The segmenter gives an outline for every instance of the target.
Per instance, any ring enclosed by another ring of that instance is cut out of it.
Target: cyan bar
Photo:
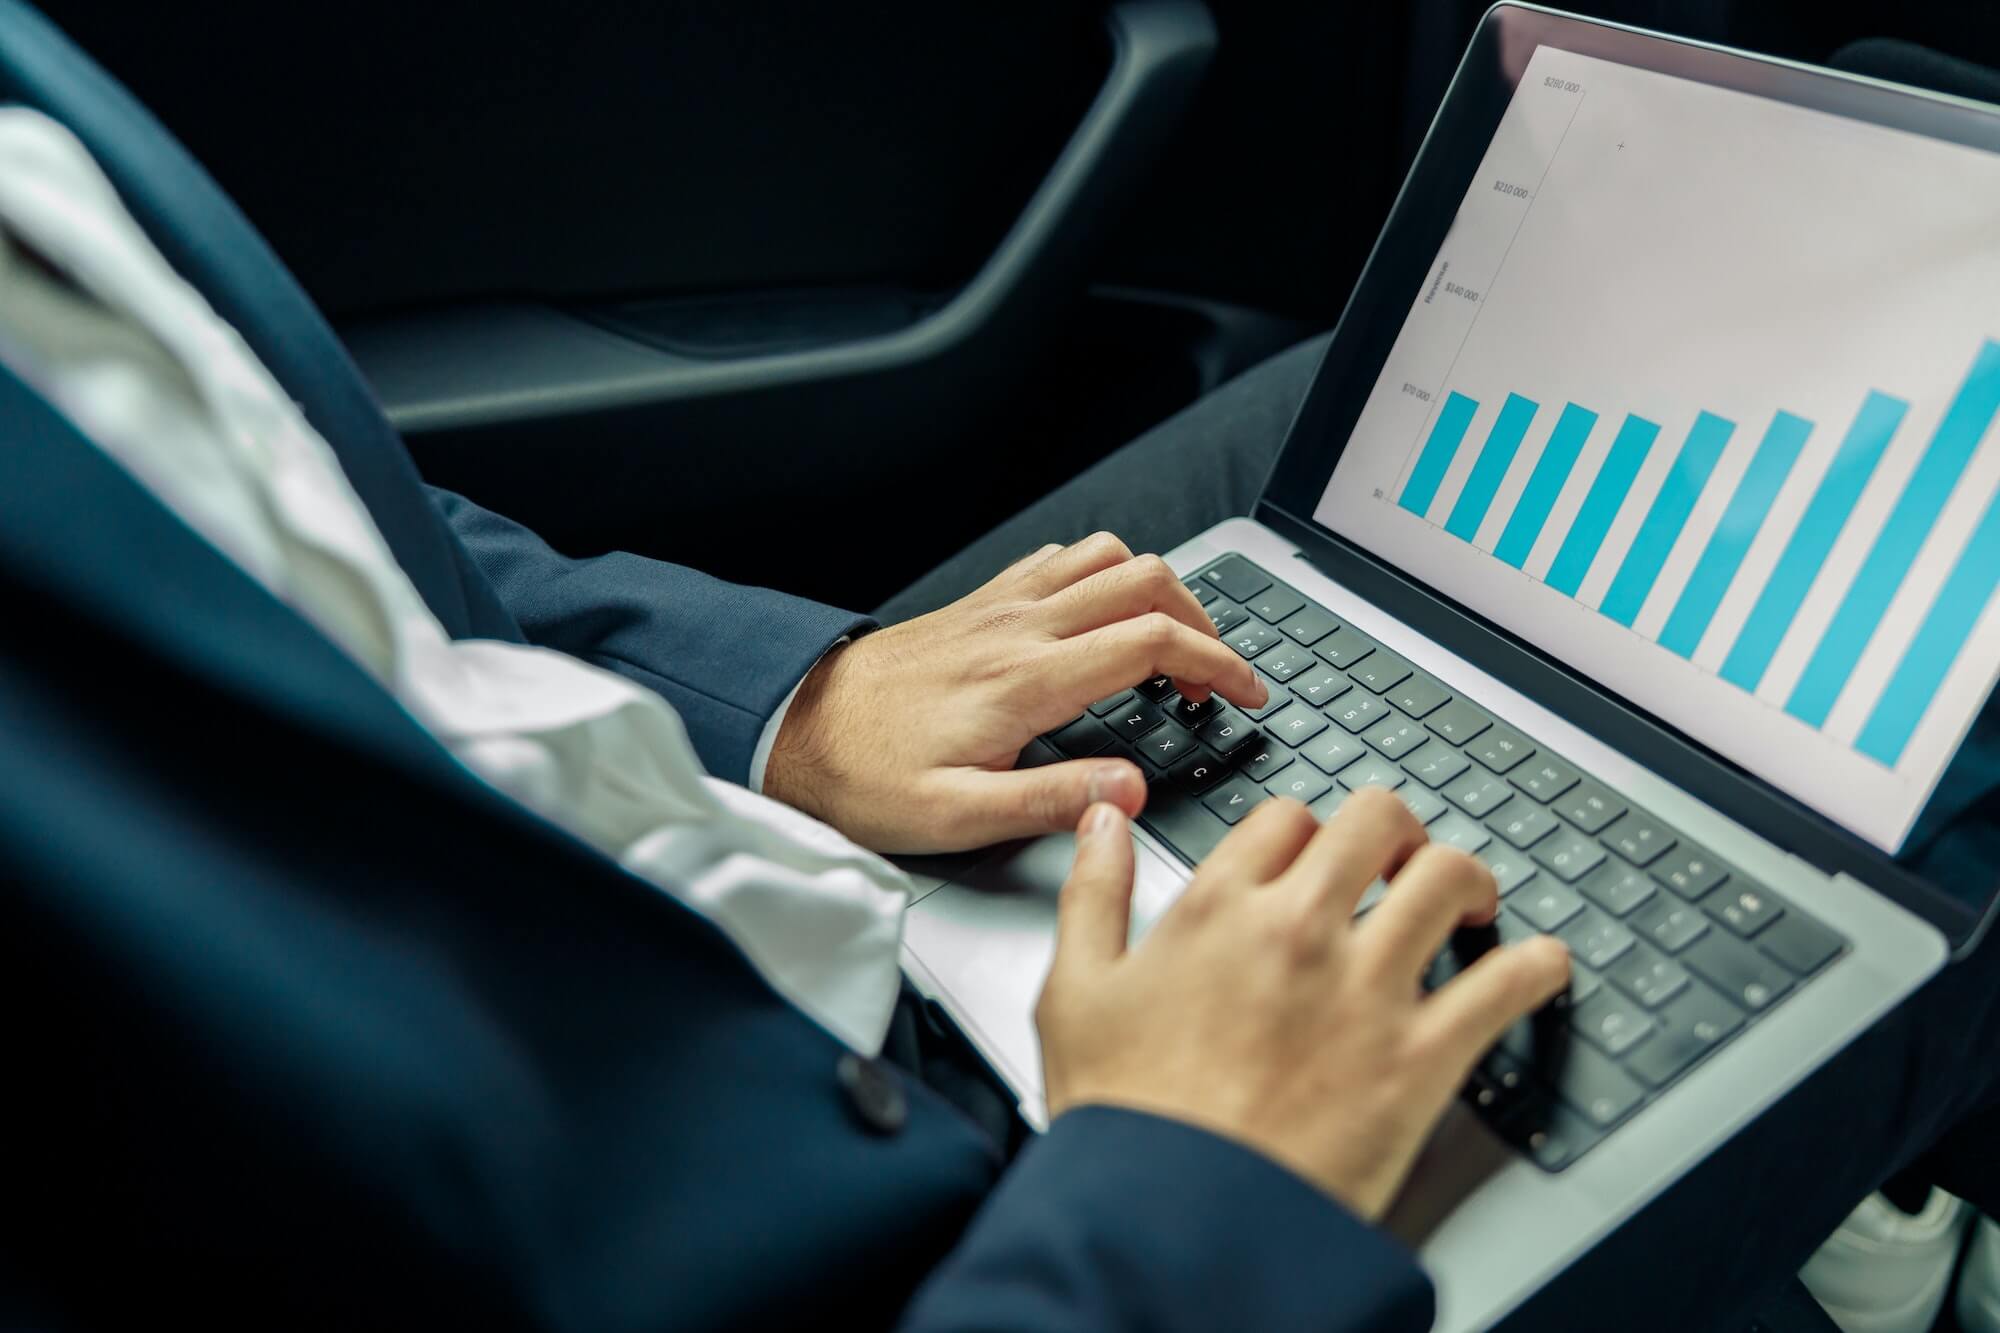
[[[1921,459],[1785,705],[1787,712],[1814,727],[1822,725],[1919,550],[2000,407],[2000,342],[1987,340]]]
[[[1495,557],[1519,570],[1528,558],[1566,481],[1597,419],[1597,414],[1573,404],[1566,405],[1544,450],[1536,464],[1495,549]]]
[[[1604,538],[1659,432],[1656,423],[1628,414],[1555,557],[1545,581],[1549,587],[1573,597],[1596,556]]]
[[[1858,750],[1893,768],[2000,582],[2000,495],[1994,496],[1879,699],[1857,741]]]
[[[1441,409],[1419,458],[1399,498],[1400,506],[1420,516],[1425,515],[1451,464],[1466,431],[1478,407],[1478,402],[1452,391]]]
[[[1644,603],[1735,428],[1735,423],[1705,411],[1700,412],[1653,502],[1599,610],[1622,625],[1630,626]]]
[[[1725,660],[1720,676],[1748,692],[1755,692],[1818,573],[1907,410],[1908,402],[1871,390],[1848,429],[1828,469]]]
[[[1772,421],[1659,637],[1659,644],[1685,658],[1692,657],[1813,428],[1812,422],[1780,410]]]
[[[1446,531],[1468,543],[1472,542],[1510,465],[1539,407],[1538,403],[1517,394],[1510,393],[1495,421],[1470,475],[1445,524]]]

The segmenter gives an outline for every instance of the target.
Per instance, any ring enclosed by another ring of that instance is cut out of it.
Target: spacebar
[[[1140,816],[1141,824],[1167,843],[1192,866],[1208,855],[1228,831],[1228,826],[1193,796],[1156,786],[1149,794],[1149,803]]]

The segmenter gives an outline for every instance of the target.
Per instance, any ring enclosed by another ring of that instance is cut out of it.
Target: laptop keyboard
[[[1841,936],[1558,756],[1238,555],[1231,553],[1186,580],[1225,642],[1256,665],[1270,690],[1265,706],[1247,711],[1216,697],[1190,704],[1164,676],[1104,699],[1047,738],[1065,756],[1119,755],[1139,762],[1151,784],[1141,824],[1192,864],[1204,858],[1255,805],[1276,795],[1304,801],[1323,820],[1364,785],[1393,788],[1427,826],[1430,837],[1479,857],[1494,874],[1503,902],[1493,926],[1460,931],[1427,973],[1426,985],[1439,987],[1486,949],[1539,932],[1561,936],[1571,950],[1573,973],[1568,993],[1505,1036],[1463,1089],[1466,1102],[1497,1132],[1549,1172],[1573,1162],[1704,1059],[1793,995],[1846,949]]]

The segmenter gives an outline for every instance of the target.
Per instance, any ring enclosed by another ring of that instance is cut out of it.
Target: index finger
[[[1155,611],[1165,613],[1198,632],[1216,638],[1213,621],[1171,567],[1158,555],[1141,555],[1097,572],[1046,597],[1036,611],[1049,632],[1063,638]]]
[[[1055,722],[1071,717],[1083,705],[1149,678],[1165,675],[1201,691],[1213,691],[1245,708],[1258,708],[1268,701],[1268,689],[1248,661],[1210,634],[1202,634],[1161,612],[1152,612],[1059,641],[1044,650],[1054,690],[1049,691]]]
[[[1362,965],[1375,974],[1412,987],[1455,930],[1463,924],[1492,921],[1498,904],[1497,888],[1490,870],[1467,854],[1442,844],[1425,844],[1391,882],[1387,893],[1356,931]]]
[[[1067,547],[1060,547],[1021,569],[1016,577],[1021,590],[1035,598],[1045,598],[1102,570],[1114,567],[1131,560],[1134,554],[1123,541],[1108,531],[1098,531]]]
[[[1431,1048],[1456,1067],[1470,1068],[1509,1028],[1555,998],[1570,983],[1569,951],[1558,937],[1539,935],[1514,945],[1488,950],[1471,965],[1419,1003],[1419,1019]]]
[[[1037,615],[1049,633],[1065,638],[1153,612],[1165,613],[1204,637],[1217,637],[1213,620],[1171,567],[1158,555],[1147,554],[1101,570],[1047,597],[1037,609]],[[1209,696],[1207,685],[1178,678],[1173,683],[1185,697],[1198,704]]]
[[[1386,788],[1366,785],[1349,797],[1322,827],[1292,865],[1287,877],[1306,891],[1324,896],[1329,910],[1343,920],[1353,916],[1358,901],[1377,878],[1388,879],[1427,841],[1426,829],[1404,801]]]

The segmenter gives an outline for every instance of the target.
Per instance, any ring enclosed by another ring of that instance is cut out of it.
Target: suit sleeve
[[[1431,1285],[1410,1254],[1386,1234],[1365,1224],[1302,1179],[1248,1148],[1179,1122],[1114,1108],[1083,1108],[1065,1114],[1023,1154],[978,1215],[960,1245],[920,1290],[904,1315],[903,1333],[1060,1333],[1123,1329],[1198,1330],[1230,1328],[1348,1333],[1422,1333],[1435,1313]]]
[[[437,505],[531,643],[559,650],[630,678],[662,694],[678,712],[705,767],[718,778],[747,783],[753,753],[765,723],[830,645],[874,626],[868,618],[768,589],[726,583],[685,567],[621,552],[587,558],[565,557],[528,529],[447,491],[431,489]]]

